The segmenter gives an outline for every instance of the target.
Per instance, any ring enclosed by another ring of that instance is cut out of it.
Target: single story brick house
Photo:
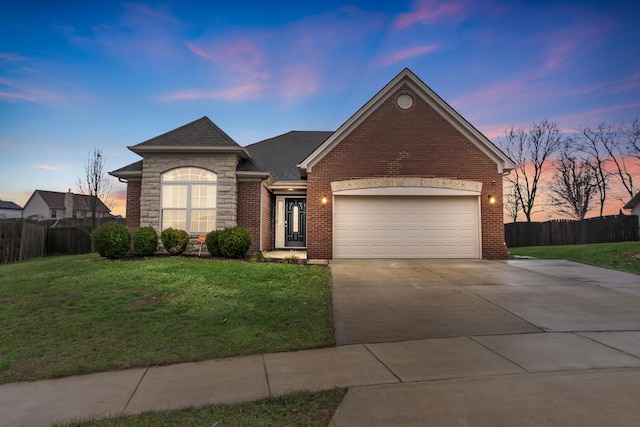
[[[308,259],[359,258],[476,258],[497,259],[506,258],[503,224],[503,176],[516,166],[509,158],[408,69],[404,69],[335,131],[294,131],[243,147],[238,144],[208,118],[204,117],[169,132],[128,148],[141,156],[142,160],[109,173],[127,182],[126,221],[131,229],[150,224],[158,230],[170,227],[185,229],[193,238],[212,230],[238,225],[248,229],[253,239],[251,251],[279,249],[306,249]]]

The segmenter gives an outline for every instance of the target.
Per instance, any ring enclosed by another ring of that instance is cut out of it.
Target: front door
[[[285,231],[284,235],[285,241],[285,247],[306,247],[306,198],[285,198],[285,216],[284,221]]]

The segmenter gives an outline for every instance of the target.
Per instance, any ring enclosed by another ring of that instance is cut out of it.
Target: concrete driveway
[[[516,334],[548,331],[567,332],[590,331],[627,331],[640,330],[640,286],[638,276],[590,267],[566,261],[528,260],[524,261],[450,260],[333,260],[331,264],[333,283],[333,301],[337,344],[373,343],[449,337]]]
[[[603,425],[636,426],[640,416],[640,277],[566,261],[402,260],[332,260],[334,311],[337,340],[340,345],[360,343],[397,378],[398,383],[351,387],[329,427],[356,426],[599,426]]]

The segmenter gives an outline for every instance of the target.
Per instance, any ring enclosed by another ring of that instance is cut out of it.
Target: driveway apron
[[[540,261],[519,262],[515,265],[500,261],[476,260],[334,260],[330,263],[333,280],[333,302],[337,345],[466,336],[501,335],[541,332],[628,331],[640,330],[640,295],[634,291],[640,287],[628,283],[628,277],[620,278],[617,287],[593,281],[580,280],[572,275],[551,274],[550,264]],[[582,266],[583,273],[588,276],[588,266]]]
[[[333,302],[337,345],[398,341],[447,337],[541,332],[539,328],[491,302],[468,291],[461,284],[486,284],[486,275],[479,270],[494,272],[495,268],[506,269],[513,268],[504,264],[478,260],[468,261],[398,260],[332,260],[331,265],[333,288]]]

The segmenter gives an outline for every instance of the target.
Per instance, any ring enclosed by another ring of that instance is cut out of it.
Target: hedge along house
[[[150,224],[159,230],[169,227],[185,229],[195,238],[201,233],[236,225],[249,229],[253,240],[252,250],[306,249],[308,259],[357,258],[505,258],[502,177],[516,166],[510,159],[409,70],[405,69],[334,132],[291,132],[244,147],[240,146],[206,117],[129,148],[144,159],[110,173],[127,182],[127,224],[131,229]]]

